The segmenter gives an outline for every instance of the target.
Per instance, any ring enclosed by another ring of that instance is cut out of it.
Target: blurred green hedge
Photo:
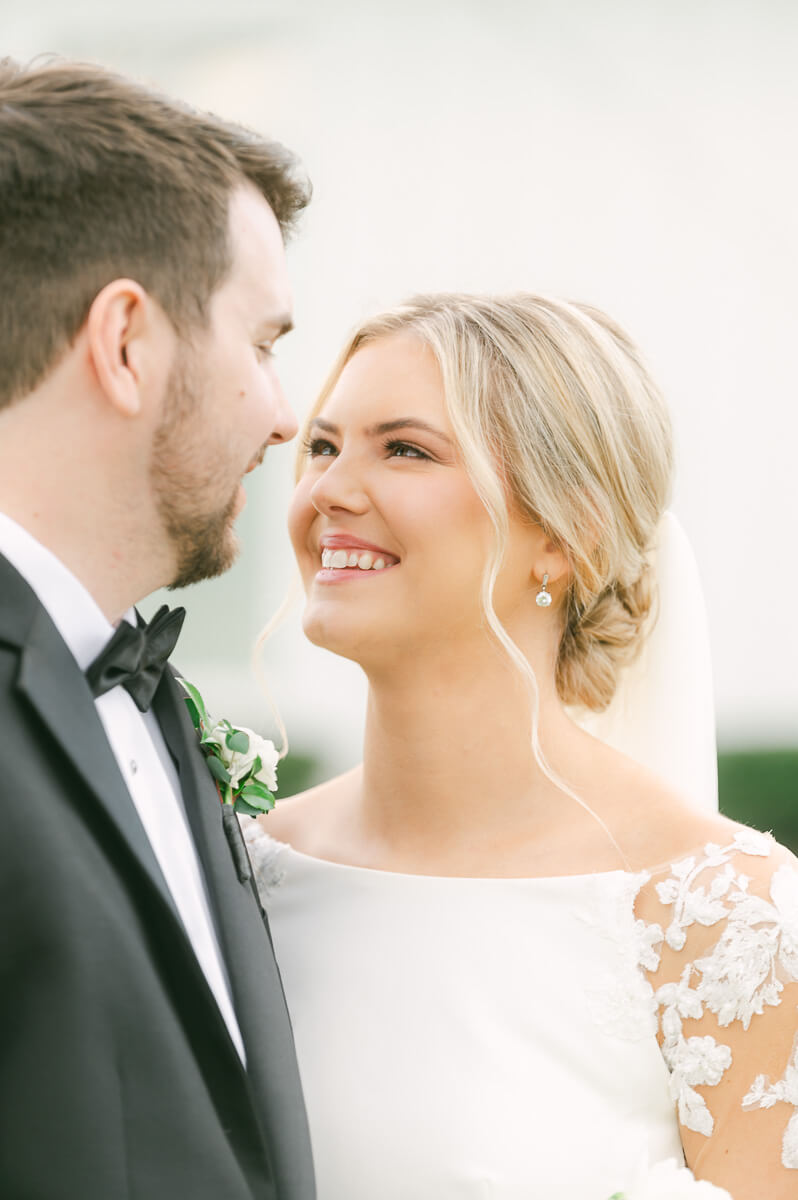
[[[323,781],[325,776],[321,771],[321,764],[313,755],[291,750],[286,757],[278,766],[278,800],[284,797],[290,797]]]
[[[761,830],[772,831],[776,839],[798,854],[798,748],[763,750],[722,750],[718,756],[719,793],[721,810],[729,817]]]
[[[786,749],[720,750],[718,757],[719,793],[721,811],[731,818],[758,829],[772,832],[779,841],[798,854],[798,748]],[[290,796],[321,781],[320,764],[312,755],[292,752],[279,767],[280,795]]]

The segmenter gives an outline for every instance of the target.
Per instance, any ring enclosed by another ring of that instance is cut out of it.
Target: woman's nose
[[[330,463],[312,486],[310,496],[314,507],[321,513],[328,515],[343,511],[357,513],[366,512],[370,503],[366,489],[362,471],[357,469],[354,460],[339,453]]]

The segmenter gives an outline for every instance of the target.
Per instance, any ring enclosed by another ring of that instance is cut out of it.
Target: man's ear
[[[89,311],[86,325],[89,356],[100,387],[107,400],[121,415],[130,417],[138,415],[142,409],[141,380],[141,340],[153,335],[153,304],[145,290],[133,280],[122,278],[107,284],[96,296]]]

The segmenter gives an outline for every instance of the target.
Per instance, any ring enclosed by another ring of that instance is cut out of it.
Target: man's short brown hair
[[[25,68],[7,58],[0,61],[0,408],[31,391],[51,370],[79,332],[97,293],[113,278],[133,278],[157,300],[181,333],[203,323],[211,296],[231,268],[227,215],[231,192],[246,180],[255,186],[269,203],[285,235],[309,199],[309,185],[298,173],[296,159],[284,147],[214,115],[201,113],[97,66],[56,60]]]

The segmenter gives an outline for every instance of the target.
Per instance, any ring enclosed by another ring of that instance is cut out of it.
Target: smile
[[[321,557],[321,564],[323,569],[339,570],[354,569],[365,571],[374,570],[378,571],[393,565],[395,560],[388,562],[385,556],[372,553],[368,551],[359,551],[340,549],[323,549]]]

